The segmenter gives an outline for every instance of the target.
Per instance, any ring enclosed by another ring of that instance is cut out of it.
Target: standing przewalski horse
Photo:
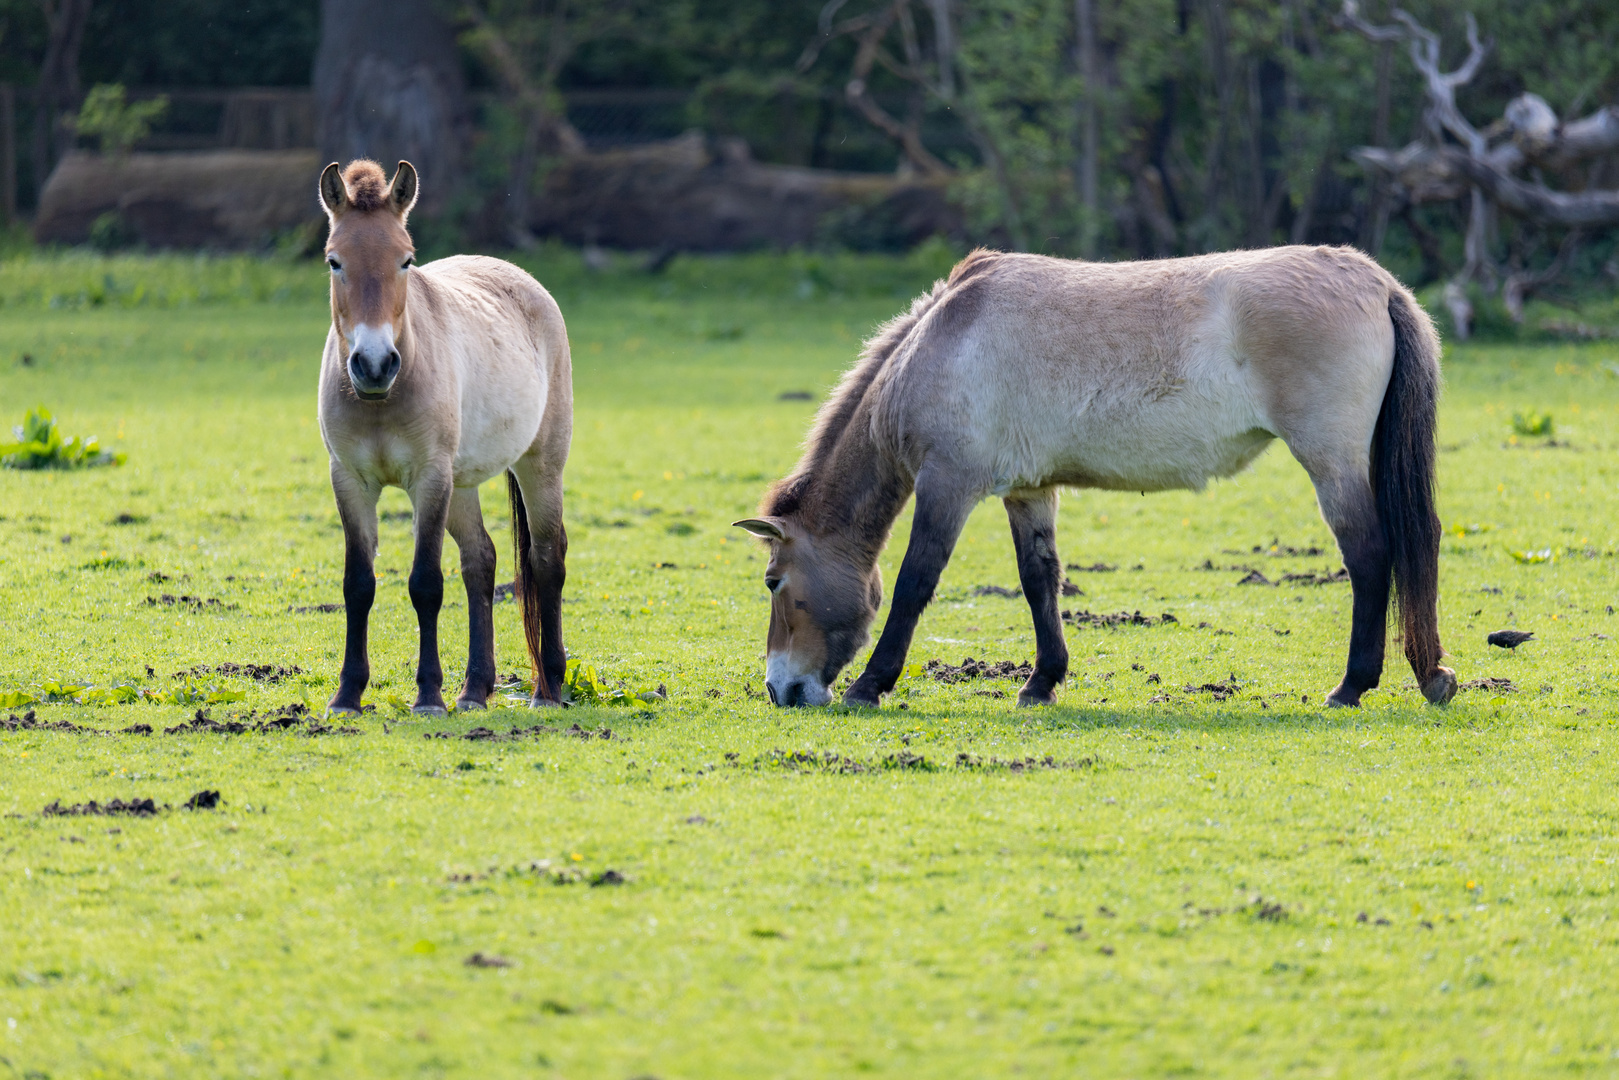
[[[1428,701],[1447,703],[1458,687],[1454,673],[1442,665],[1437,620],[1438,521],[1433,490],[1440,343],[1430,321],[1408,291],[1373,261],[1353,249],[1297,246],[1151,262],[1104,264],[977,250],[877,334],[819,414],[798,467],[767,494],[760,517],[735,523],[771,544],[765,583],[773,594],[765,680],[776,705],[826,704],[836,675],[864,645],[882,597],[877,558],[908,496],[915,495],[914,522],[885,628],[865,670],[844,694],[845,703],[874,707],[900,676],[913,633],[971,509],[988,494],[1003,497],[1036,636],[1036,669],[1019,693],[1019,704],[1051,704],[1069,664],[1058,607],[1062,570],[1054,534],[1059,486],[1137,491],[1203,488],[1209,478],[1234,475],[1279,436],[1308,472],[1351,577],[1353,610],[1347,670],[1328,703],[1352,706],[1381,679],[1392,577],[1407,656]]]
[[[390,183],[376,163],[357,159],[344,170],[331,163],[320,177],[319,192],[331,226],[325,253],[330,267],[332,324],[325,346],[320,380],[319,418],[345,537],[346,646],[339,687],[329,706],[334,713],[358,712],[369,677],[366,628],[376,589],[377,503],[382,486],[402,487],[413,502],[415,552],[408,583],[420,630],[415,713],[444,714],[437,628],[443,598],[442,547],[446,528],[458,544],[469,609],[469,655],[458,708],[484,708],[496,679],[492,617],[496,552],[483,523],[477,486],[505,470],[513,518],[516,585],[534,678],[533,705],[557,704],[565,667],[560,615],[567,543],[563,523],[563,475],[572,429],[571,361],[564,321],[551,295],[521,268],[493,258],[456,256],[417,267],[405,221],[417,197],[417,171],[402,161]]]

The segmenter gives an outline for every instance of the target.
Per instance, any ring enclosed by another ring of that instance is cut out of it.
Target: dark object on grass
[[[480,952],[475,952],[463,962],[467,966],[481,968],[508,968],[512,966],[512,962],[503,957],[491,954],[487,955]]]
[[[980,678],[1027,679],[1033,672],[1032,664],[1024,663],[1019,665],[1009,661],[992,662],[977,660],[969,656],[964,658],[960,666],[952,666],[936,659],[928,661],[924,667],[924,673],[936,681],[947,683],[953,683]]]
[[[1533,632],[1529,632],[1513,630],[1502,630],[1489,633],[1486,644],[1511,650],[1534,638]]]
[[[1237,582],[1238,585],[1260,585],[1271,586],[1275,584],[1268,579],[1261,573],[1257,570],[1251,570],[1248,574]]]
[[[1178,620],[1173,614],[1163,613],[1157,617],[1146,616],[1139,612],[1092,613],[1088,611],[1074,611],[1064,610],[1060,613],[1061,621],[1077,626],[1088,625],[1099,627],[1115,628],[1121,626],[1156,626],[1166,624],[1178,624]]]
[[[1510,679],[1497,677],[1489,677],[1470,680],[1461,684],[1460,689],[1469,690],[1481,690],[1501,693],[1516,692],[1518,688],[1514,685]]]
[[[219,791],[206,789],[196,793],[187,800],[183,805],[185,809],[194,810],[209,810],[217,808],[221,801]]]
[[[1084,595],[1081,589],[1075,584],[1069,580],[1064,579],[1061,584],[1061,595],[1067,597]]]
[[[598,875],[590,880],[590,886],[595,887],[625,884],[627,880],[625,876],[616,870],[612,869],[606,869]]]
[[[342,603],[328,603],[310,606],[289,607],[288,612],[301,614],[310,613],[333,613],[342,612],[346,609]]]
[[[88,815],[115,816],[119,815],[140,817],[155,816],[160,809],[151,798],[128,800],[114,799],[106,804],[100,804],[94,801],[64,807],[57,799],[42,809],[43,816],[83,816]]]
[[[814,395],[807,391],[784,391],[778,395],[778,401],[810,401],[814,400]]]
[[[971,595],[976,597],[989,596],[994,596],[1006,598],[1016,598],[1021,596],[1021,589],[1014,589],[996,585],[981,585],[971,590]]]

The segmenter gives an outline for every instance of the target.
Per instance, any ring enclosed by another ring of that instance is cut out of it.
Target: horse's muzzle
[[[389,348],[386,352],[374,357],[369,357],[357,349],[350,353],[348,360],[348,372],[356,394],[364,400],[377,401],[386,398],[400,370],[401,358],[397,349]]]
[[[773,704],[779,707],[812,706],[823,706],[829,703],[831,699],[830,690],[812,678],[800,678],[779,683],[767,681],[766,687]]]

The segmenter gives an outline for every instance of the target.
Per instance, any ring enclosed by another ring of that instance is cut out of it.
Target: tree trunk
[[[92,0],[40,0],[48,23],[48,40],[35,97],[36,110],[32,142],[36,200],[56,163],[71,146],[71,135],[62,128],[65,112],[77,106],[80,98],[78,59]]]
[[[1083,87],[1079,110],[1080,156],[1077,177],[1080,200],[1084,215],[1082,226],[1081,253],[1087,259],[1095,258],[1100,220],[1098,199],[1099,146],[1098,98],[1101,91],[1096,39],[1097,35],[1096,0],[1075,0],[1076,48],[1077,67]]]
[[[397,160],[410,160],[422,177],[422,206],[430,211],[443,207],[461,179],[468,117],[464,82],[454,35],[431,0],[321,0],[321,42],[316,56],[313,83],[320,118],[318,139],[323,159],[344,162],[360,157],[376,159],[390,174]]]

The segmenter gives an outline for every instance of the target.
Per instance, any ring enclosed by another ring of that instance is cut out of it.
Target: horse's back
[[[979,255],[947,288],[885,377],[883,414],[898,442],[920,447],[943,440],[988,473],[991,489],[1057,483],[1126,489],[1198,488],[1211,476],[1229,475],[1247,464],[1272,437],[1368,445],[1393,353],[1387,305],[1393,280],[1371,260],[1351,249],[1295,247],[1133,263],[1089,263],[1026,255]]]
[[[525,270],[505,261],[488,257],[457,255],[420,266],[420,285],[410,293],[412,332],[421,331],[423,345],[446,370],[445,386],[453,389],[460,417],[455,469],[458,486],[469,486],[495,475],[543,439],[542,424],[563,425],[563,446],[571,426],[571,362],[563,318],[551,294]]]

